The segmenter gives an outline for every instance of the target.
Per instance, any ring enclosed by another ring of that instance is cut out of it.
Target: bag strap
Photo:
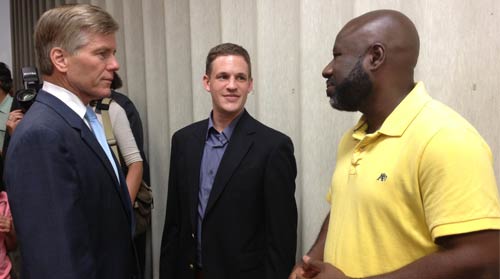
[[[117,142],[113,134],[111,122],[109,114],[109,107],[112,100],[111,98],[103,98],[99,103],[98,101],[96,108],[100,110],[104,129],[108,145],[110,146],[119,164],[120,166],[121,164],[118,149]]]

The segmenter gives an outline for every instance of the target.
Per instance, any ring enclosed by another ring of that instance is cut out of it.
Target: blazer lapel
[[[218,169],[212,188],[205,213],[206,216],[217,201],[227,184],[235,170],[238,168],[242,160],[249,151],[254,142],[251,135],[255,133],[255,130],[253,129],[251,124],[255,121],[245,110],[233,133],[229,142],[229,144],[223,156]]]

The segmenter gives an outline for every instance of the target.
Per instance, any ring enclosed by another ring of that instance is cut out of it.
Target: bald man
[[[419,37],[414,24],[404,15],[396,11],[380,10],[365,14],[348,22],[337,35],[333,51],[333,60],[324,68],[323,75],[327,80],[327,95],[333,108],[345,111],[359,111],[363,114],[357,125],[345,133],[339,144],[336,166],[327,198],[331,205],[330,213],[325,220],[317,240],[311,249],[296,266],[289,278],[374,278],[499,278],[499,247],[500,207],[491,151],[486,143],[474,128],[453,110],[430,97],[422,82],[415,83],[413,75],[419,52]]]

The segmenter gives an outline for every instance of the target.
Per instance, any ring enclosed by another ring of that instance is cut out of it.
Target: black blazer
[[[135,278],[136,263],[132,241],[131,203],[122,173],[118,181],[110,163],[95,137],[80,117],[65,104],[50,94],[40,91],[36,100],[16,129],[9,146],[5,170],[5,179],[22,258],[22,278]]]
[[[264,125],[257,121],[244,111],[232,135],[219,167],[208,202],[202,226],[202,254],[204,279],[237,279],[252,278],[285,279],[290,273],[295,261],[297,229],[297,211],[294,194],[295,190],[296,164],[293,152],[293,145],[289,137]],[[172,139],[169,185],[166,216],[161,248],[160,271],[160,279],[193,279],[195,275],[196,259],[197,205],[201,162],[208,125],[208,119],[187,126],[175,133]]]

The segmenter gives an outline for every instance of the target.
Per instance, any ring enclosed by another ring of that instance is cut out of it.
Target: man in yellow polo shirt
[[[337,35],[333,51],[334,58],[322,72],[327,81],[327,94],[334,109],[349,111],[361,111],[363,115],[356,126],[345,133],[339,145],[336,167],[327,197],[331,208],[316,242],[308,253],[292,272],[289,278],[426,278],[499,278],[499,246],[500,208],[491,152],[487,144],[473,127],[453,110],[429,96],[422,82],[414,83],[413,71],[418,59],[419,39],[415,26],[406,16],[396,11],[380,10],[365,14],[350,21]]]

